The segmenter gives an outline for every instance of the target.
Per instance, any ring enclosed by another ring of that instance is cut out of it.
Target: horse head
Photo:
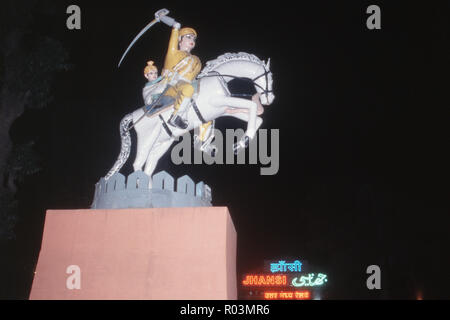
[[[273,80],[272,73],[270,70],[270,57],[267,62],[262,61],[262,73],[255,78],[253,80],[257,91],[260,95],[260,100],[263,105],[271,105],[274,100],[275,96],[273,93]]]
[[[263,105],[270,105],[273,101],[275,97],[272,90],[273,82],[272,73],[270,70],[270,57],[266,63],[254,55],[243,52],[238,53],[226,53],[213,60],[207,62],[205,67],[199,75],[199,79],[203,77],[217,76],[230,80],[238,78],[250,80],[253,84],[257,92],[260,96],[260,100]]]

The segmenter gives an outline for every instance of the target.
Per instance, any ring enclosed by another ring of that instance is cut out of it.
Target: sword
[[[147,26],[142,29],[139,33],[133,40],[127,48],[121,58],[119,62],[118,67],[119,68],[123,60],[128,52],[137,40],[149,29],[155,24],[160,21],[162,17],[167,15],[170,11],[164,8],[159,10],[155,13],[155,19],[150,22]]]

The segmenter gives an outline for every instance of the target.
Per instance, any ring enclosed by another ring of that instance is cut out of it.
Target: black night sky
[[[46,209],[66,209],[89,208],[93,197],[95,183],[107,173],[118,155],[120,144],[118,125],[122,117],[142,105],[141,90],[145,82],[141,72],[147,60],[152,59],[161,69],[170,33],[169,26],[157,24],[141,38],[128,54],[119,70],[117,64],[123,52],[133,38],[153,17],[155,11],[165,7],[181,25],[194,27],[199,33],[199,40],[193,52],[205,63],[225,52],[249,52],[264,60],[270,57],[276,99],[264,112],[262,129],[280,129],[280,166],[277,175],[260,176],[260,165],[173,165],[168,152],[160,161],[156,171],[165,170],[177,177],[187,174],[195,181],[205,181],[212,189],[213,205],[228,207],[238,234],[237,280],[245,274],[260,270],[266,259],[298,258],[307,260],[328,273],[330,279],[324,298],[343,299],[448,299],[450,279],[449,239],[448,118],[444,111],[450,106],[448,97],[450,44],[449,2],[413,3],[406,1],[348,1],[252,2],[180,2],[32,1],[33,32],[59,40],[69,55],[70,70],[58,74],[52,89],[54,101],[44,109],[27,111],[12,126],[9,134],[15,143],[33,139],[44,170],[28,177],[18,188],[19,218],[14,230],[15,238],[2,242],[0,298],[28,299],[39,250]],[[382,290],[369,291],[366,286],[366,267],[373,264],[380,265],[382,272]],[[66,7],[76,3],[82,11],[81,30],[67,30]],[[380,5],[382,15],[382,30],[368,30],[366,8],[372,4]],[[245,123],[234,119],[217,119],[216,126],[221,129],[245,127]],[[133,151],[123,173],[132,172]]]

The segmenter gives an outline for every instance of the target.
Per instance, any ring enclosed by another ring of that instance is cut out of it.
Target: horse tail
[[[104,178],[107,180],[121,169],[126,162],[130,154],[131,146],[131,138],[129,129],[130,125],[133,121],[132,113],[131,113],[124,116],[121,121],[120,124],[121,148],[120,153],[116,161],[111,169]]]

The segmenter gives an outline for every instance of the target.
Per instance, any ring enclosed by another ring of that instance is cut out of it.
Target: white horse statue
[[[189,124],[185,130],[168,125],[167,121],[172,112],[171,107],[156,116],[148,117],[144,115],[145,111],[141,108],[125,116],[120,122],[121,149],[118,159],[105,177],[105,181],[121,169],[129,157],[131,146],[130,128],[132,124],[137,134],[137,154],[133,165],[134,171],[142,170],[145,164],[144,171],[150,178],[159,160],[168,149],[177,137],[181,136],[188,131],[198,127],[203,123],[224,116],[231,116],[247,122],[247,128],[244,136],[234,146],[235,153],[248,146],[249,140],[253,139],[262,122],[260,115],[263,111],[261,104],[270,105],[275,97],[272,91],[272,74],[270,70],[270,59],[266,63],[250,53],[227,53],[220,56],[216,59],[208,62],[205,67],[197,77],[199,90],[198,94],[195,94],[186,116]],[[252,81],[257,93],[251,100],[231,95],[226,82],[236,78],[246,78]]]

